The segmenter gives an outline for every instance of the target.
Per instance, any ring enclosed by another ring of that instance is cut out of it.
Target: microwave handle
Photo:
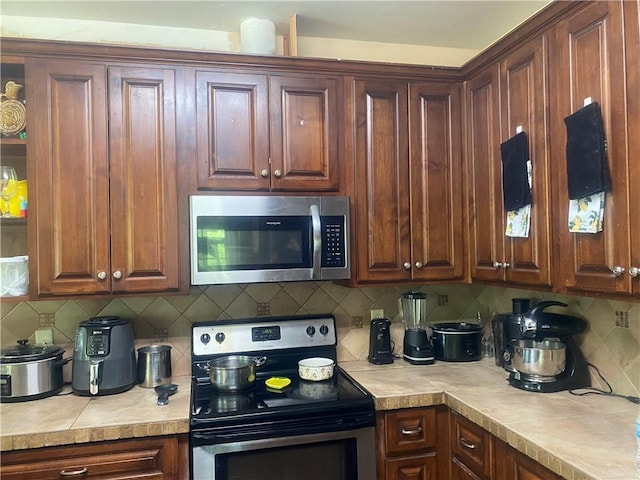
[[[313,264],[312,277],[315,281],[320,279],[320,273],[322,249],[321,223],[319,210],[317,205],[311,205],[310,209],[312,224],[313,254]]]

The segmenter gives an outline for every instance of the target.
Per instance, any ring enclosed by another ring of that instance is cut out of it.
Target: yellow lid
[[[280,390],[285,388],[291,384],[291,380],[286,377],[270,377],[265,381],[265,385],[269,388]]]

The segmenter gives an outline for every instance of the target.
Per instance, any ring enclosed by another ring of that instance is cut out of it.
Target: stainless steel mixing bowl
[[[512,361],[516,370],[524,374],[545,377],[549,377],[557,375],[564,371],[566,358],[566,346],[563,342],[550,340],[539,342],[532,340],[522,340],[515,346]]]

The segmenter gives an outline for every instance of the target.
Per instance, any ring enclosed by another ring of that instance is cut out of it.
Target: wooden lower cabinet
[[[188,478],[188,465],[184,461],[188,456],[188,436],[155,437],[45,448],[17,451],[3,452],[0,476],[3,480],[42,480],[66,478],[94,478],[102,480],[113,479],[123,480],[143,478],[147,480],[180,480]]]
[[[493,478],[494,464],[494,438],[490,433],[457,413],[451,412],[450,432],[452,479],[478,479],[485,480]]]
[[[449,452],[447,440],[448,434],[448,408],[444,406],[414,408],[394,410],[378,413],[377,420],[377,480],[437,480],[449,478],[449,471],[448,462]]]
[[[529,457],[519,452],[504,442],[496,438],[495,443],[496,473],[495,480],[561,480],[562,477],[559,476]]]

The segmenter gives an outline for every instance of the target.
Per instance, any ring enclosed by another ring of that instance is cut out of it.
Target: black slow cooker
[[[0,355],[0,402],[16,402],[40,399],[57,394],[63,388],[63,365],[67,363],[69,359],[63,360],[64,349],[51,345],[28,345],[26,340],[18,340],[17,344],[1,350]]]
[[[482,328],[481,324],[462,322],[443,322],[432,324],[432,340],[434,351],[434,355],[437,360],[456,362],[475,361],[481,359],[482,355],[481,347],[482,343]]]

